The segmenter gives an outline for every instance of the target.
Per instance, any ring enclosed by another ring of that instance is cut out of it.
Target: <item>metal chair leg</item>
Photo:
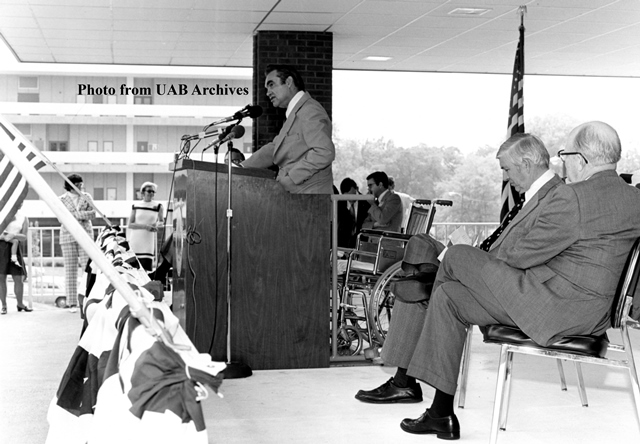
[[[639,425],[640,423],[640,383],[638,379],[637,369],[634,361],[633,352],[626,324],[623,324],[621,330],[621,335],[624,348],[628,363],[628,368],[630,375],[631,385],[634,397],[634,401],[636,406],[636,412]]]
[[[467,330],[467,334],[464,346],[464,349],[462,358],[460,380],[460,386],[458,402],[458,408],[464,408],[465,404],[468,375],[470,359],[470,352],[472,340],[473,326],[474,325],[470,325]]]
[[[512,376],[513,368],[513,360],[514,354],[511,352],[509,352],[507,358],[507,362],[505,378],[505,384],[504,399],[500,423],[500,430],[506,430],[507,419],[508,415],[510,401],[511,389]]]
[[[578,384],[578,389],[581,401],[583,407],[588,407],[588,402],[584,380],[581,366],[581,362],[576,361],[575,364],[577,376]]]
[[[510,354],[506,345],[502,345],[501,350],[498,370],[492,420],[490,439],[490,444],[496,444],[502,415],[502,407],[504,396],[504,392],[507,375],[508,360]]]
[[[561,359],[556,359],[559,374],[560,378],[561,388],[562,391],[567,391],[567,387],[565,375],[563,368],[562,361]]]

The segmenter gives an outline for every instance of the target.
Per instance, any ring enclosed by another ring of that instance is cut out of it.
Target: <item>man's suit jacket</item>
[[[382,352],[383,361],[390,365],[408,368],[412,358],[417,351],[418,345],[427,311],[425,304],[407,303],[397,298],[394,306],[393,317]],[[527,230],[531,229],[545,209],[551,202],[553,191],[560,186],[566,186],[555,176],[543,185],[518,214],[498,239],[491,247],[488,257],[494,257],[499,254],[500,250],[499,246],[504,243],[512,236],[525,235]],[[445,247],[427,234],[419,234],[411,237],[406,247],[403,261],[416,267],[409,267],[415,269],[424,264],[439,266],[438,256]],[[491,279],[499,282],[503,278],[499,275],[490,274]],[[419,293],[415,300],[419,300],[423,297]],[[512,225],[519,228],[512,231]]]
[[[333,179],[331,166],[335,156],[335,147],[332,141],[332,127],[331,122],[324,108],[306,92],[292,110],[279,133],[273,141],[263,146],[248,159],[241,164],[245,167],[262,168],[268,168],[275,164],[279,167],[277,180],[281,183],[286,190],[294,194],[333,194]]]
[[[357,209],[355,219],[348,207],[348,201],[338,201],[337,207],[338,227],[338,247],[353,248],[355,247],[357,234],[361,229],[366,218],[367,218],[370,205],[368,201],[357,201]]]
[[[535,341],[543,345],[549,344],[561,336],[576,334],[602,334],[609,326],[609,314],[613,298],[624,263],[633,243],[640,235],[640,190],[627,185],[612,169],[595,174],[585,181],[568,185],[560,185],[548,191],[547,197],[541,196],[526,205],[492,247],[491,252],[498,260],[488,261],[483,267],[483,279],[488,287],[519,327]]]
[[[403,215],[403,209],[402,202],[399,196],[395,194],[392,190],[388,190],[384,195],[378,204],[372,204],[368,211],[369,214],[363,225],[363,228],[372,228],[386,231],[399,232],[401,227]]]

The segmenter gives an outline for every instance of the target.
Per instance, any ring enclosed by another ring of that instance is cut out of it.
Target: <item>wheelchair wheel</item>
[[[337,331],[337,354],[340,356],[353,356],[359,354],[362,349],[363,343],[362,337],[358,329],[352,326],[344,325]]]
[[[393,305],[396,297],[390,289],[392,283],[395,279],[404,275],[401,265],[401,260],[388,268],[384,273],[377,281],[373,289],[369,306],[369,319],[372,324],[371,327],[372,333],[378,344],[383,346],[389,326]]]

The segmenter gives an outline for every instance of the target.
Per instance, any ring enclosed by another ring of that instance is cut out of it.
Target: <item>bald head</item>
[[[597,172],[605,170],[615,170],[617,163],[621,157],[621,144],[617,132],[608,124],[598,121],[592,121],[580,125],[572,130],[567,139],[564,151],[568,153],[579,153],[583,156],[565,156],[564,160],[569,182],[577,182],[588,178]]]
[[[567,140],[566,151],[575,151],[583,154],[590,164],[597,165],[615,164],[620,160],[621,154],[621,145],[619,137],[616,131],[609,125],[603,122],[597,121],[592,121],[580,125],[572,130]]]

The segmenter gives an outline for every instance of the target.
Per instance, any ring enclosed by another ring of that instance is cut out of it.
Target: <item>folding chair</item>
[[[585,335],[567,336],[548,346],[544,347],[537,344],[516,327],[501,325],[493,325],[483,328],[484,342],[500,344],[501,349],[490,439],[491,444],[496,444],[499,429],[506,430],[506,425],[509,403],[512,369],[513,371],[513,353],[519,353],[550,358],[575,361],[578,369],[581,363],[586,363],[625,368],[629,371],[638,420],[640,424],[640,388],[628,331],[628,327],[640,329],[640,324],[635,318],[639,317],[634,306],[633,318],[631,314],[640,268],[639,260],[640,254],[640,238],[635,243],[629,255],[620,279],[612,307],[611,320],[612,328],[620,331],[623,344],[611,344],[606,334],[601,336]],[[622,359],[613,359],[606,356],[609,351],[623,353]],[[637,299],[636,304],[640,303]]]

